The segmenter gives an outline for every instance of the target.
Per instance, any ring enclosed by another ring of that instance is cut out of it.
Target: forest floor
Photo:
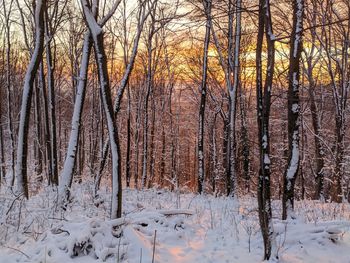
[[[207,263],[262,262],[263,246],[258,220],[256,199],[251,197],[235,199],[185,193],[180,194],[161,190],[151,190],[139,191],[127,189],[123,191],[123,219],[109,220],[110,196],[106,189],[102,189],[99,207],[93,205],[92,185],[88,183],[74,186],[74,201],[64,214],[55,212],[56,195],[51,189],[45,189],[34,196],[28,201],[14,201],[12,196],[1,192],[0,197],[0,263],[16,262],[79,263],[101,262],[146,263],[156,262],[161,263],[197,263]],[[276,247],[280,262],[330,262],[341,263],[350,262],[350,204],[323,203],[312,201],[296,201],[296,219],[288,222],[279,220],[281,212],[280,202],[276,200],[273,204],[274,218],[274,227],[276,234]]]

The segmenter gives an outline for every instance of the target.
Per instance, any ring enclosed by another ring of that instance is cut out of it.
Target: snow
[[[88,6],[89,6],[86,0],[81,0],[82,7],[83,9],[87,24],[88,24],[90,31],[93,36],[94,37],[102,33],[102,29],[98,23],[96,21]]]
[[[93,206],[93,185],[91,181],[85,184],[73,186],[73,202],[66,213],[62,215],[54,211],[55,193],[48,187],[27,202],[22,202],[21,222],[18,232],[17,228],[19,209],[19,203],[6,215],[7,211],[13,200],[9,194],[1,193],[0,200],[0,262],[60,262],[87,263],[98,262],[151,263],[154,249],[155,262],[163,263],[198,262],[223,262],[261,262],[263,251],[263,244],[258,221],[257,199],[250,197],[235,199],[224,197],[214,197],[210,195],[196,195],[188,193],[173,193],[163,190],[147,190],[141,191],[124,189],[123,217],[119,219],[109,220],[110,194],[106,189],[102,189],[99,194],[105,201],[98,207]],[[296,220],[286,221],[280,220],[281,202],[275,200],[272,204],[273,218],[273,227],[276,238],[276,250],[281,262],[349,262],[348,253],[350,246],[350,204],[338,204],[309,201],[296,201],[295,206]],[[180,199],[180,208],[178,204],[177,199]]]
[[[292,112],[294,113],[298,113],[299,111],[299,104],[295,103],[293,103],[292,106]]]
[[[265,133],[262,138],[262,146],[265,150],[266,149],[268,145],[267,142],[267,136]]]
[[[296,172],[298,168],[299,164],[299,147],[298,143],[299,141],[298,139],[299,135],[298,131],[294,131],[293,133],[292,150],[292,155],[287,172],[286,178],[290,180],[294,178],[295,175],[296,177]],[[290,184],[288,184],[287,187],[290,188]]]
[[[264,164],[269,165],[271,164],[270,158],[269,158],[268,154],[264,154]]]
[[[301,43],[301,39],[303,24],[303,11],[304,7],[303,2],[302,0],[297,0],[296,5],[297,3],[296,21],[295,35],[294,44],[293,56],[296,57],[297,55],[298,50],[300,47]]]

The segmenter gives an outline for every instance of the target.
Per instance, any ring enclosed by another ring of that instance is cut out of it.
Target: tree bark
[[[49,177],[49,184],[58,185],[58,171],[57,148],[57,143],[56,124],[55,101],[55,97],[54,84],[55,86],[54,77],[54,63],[52,56],[51,44],[51,40],[52,36],[51,36],[48,18],[47,10],[45,10],[45,33],[46,55],[48,86],[49,111],[50,127],[50,143],[51,157],[52,177]]]
[[[71,128],[71,132],[69,140],[68,147],[65,160],[61,174],[61,181],[59,185],[59,193],[62,202],[68,201],[70,196],[70,189],[72,184],[74,168],[76,163],[77,153],[79,140],[79,136],[81,127],[81,118],[85,99],[87,79],[89,60],[92,47],[92,40],[91,35],[88,31],[85,35],[82,51],[82,56],[79,75],[79,80],[75,100]]]
[[[27,166],[28,139],[29,121],[34,79],[42,59],[44,39],[44,11],[46,7],[46,0],[36,0],[35,17],[35,47],[29,64],[26,73],[24,82],[22,99],[20,116],[19,125],[16,168],[17,188],[18,194],[23,194],[28,200],[29,196],[28,189]]]
[[[256,67],[257,71],[256,75],[257,109],[258,134],[259,140],[259,157],[260,163],[258,181],[258,195],[259,221],[264,243],[264,260],[268,260],[272,257],[276,257],[275,252],[275,236],[272,221],[272,216],[270,190],[270,179],[271,171],[270,167],[271,163],[270,158],[270,143],[269,124],[271,97],[271,90],[273,81],[274,65],[274,55],[275,51],[270,10],[270,4],[269,0],[259,0],[259,21],[257,45],[256,58]],[[265,84],[263,88],[262,71],[262,51],[264,32],[264,27],[267,44],[267,64]]]
[[[99,81],[100,82],[101,98],[106,118],[111,149],[112,161],[112,199],[111,218],[121,218],[122,194],[121,167],[120,148],[118,137],[118,132],[114,114],[109,83],[109,79],[107,65],[107,60],[104,47],[104,35],[102,29],[95,19],[91,12],[91,9],[86,0],[81,0],[83,8],[86,23],[89,28],[94,43],[95,59],[97,64]]]
[[[299,148],[299,126],[300,119],[299,115],[300,107],[299,95],[300,77],[300,62],[302,47],[302,34],[303,24],[304,0],[293,0],[293,26],[291,38],[289,69],[288,105],[288,164],[284,176],[284,184],[282,202],[283,213],[282,214],[282,219],[285,220],[290,217],[293,217],[294,203],[294,189],[296,178],[299,168],[300,157]]]
[[[198,132],[198,146],[197,144],[198,152],[198,172],[197,170],[198,176],[198,181],[197,190],[199,194],[202,194],[204,190],[205,161],[204,154],[204,137],[205,115],[206,98],[207,88],[207,77],[208,55],[208,51],[210,39],[211,19],[211,0],[203,0],[204,11],[206,18],[206,29],[205,34],[203,56],[202,75],[202,79],[200,89],[201,94],[200,99],[199,117]]]

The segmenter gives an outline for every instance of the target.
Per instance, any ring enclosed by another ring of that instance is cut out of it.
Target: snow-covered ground
[[[154,262],[163,263],[198,262],[202,263],[261,262],[263,251],[263,245],[257,217],[257,202],[255,198],[242,198],[235,200],[226,197],[200,196],[192,194],[178,194],[160,190],[124,190],[123,219],[109,220],[109,195],[106,190],[101,192],[101,203],[97,208],[93,203],[92,188],[87,184],[74,187],[74,203],[63,214],[55,212],[55,204],[56,194],[49,189],[44,190],[25,202],[13,201],[12,196],[2,193],[0,197],[0,262],[42,262],[53,263],[68,262],[81,263],[98,262],[149,263]],[[310,201],[296,202],[297,219],[287,223],[280,220],[280,202],[276,201],[273,205],[276,242],[280,262],[330,262],[341,263],[350,262],[350,204],[326,204]]]

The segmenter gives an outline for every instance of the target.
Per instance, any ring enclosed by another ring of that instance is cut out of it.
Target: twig
[[[0,245],[3,247],[14,250],[18,252],[19,252],[25,256],[29,259],[30,259],[30,255],[29,257],[27,254],[20,250],[15,248],[3,245]]]
[[[154,235],[153,249],[152,262],[153,263],[154,263],[155,253],[156,240],[156,236],[157,230],[155,230]]]
[[[22,195],[23,197],[23,193],[19,194],[21,195],[16,196],[16,197],[12,202],[7,212],[6,213],[7,216],[8,214],[11,210],[16,200],[20,198]]]

